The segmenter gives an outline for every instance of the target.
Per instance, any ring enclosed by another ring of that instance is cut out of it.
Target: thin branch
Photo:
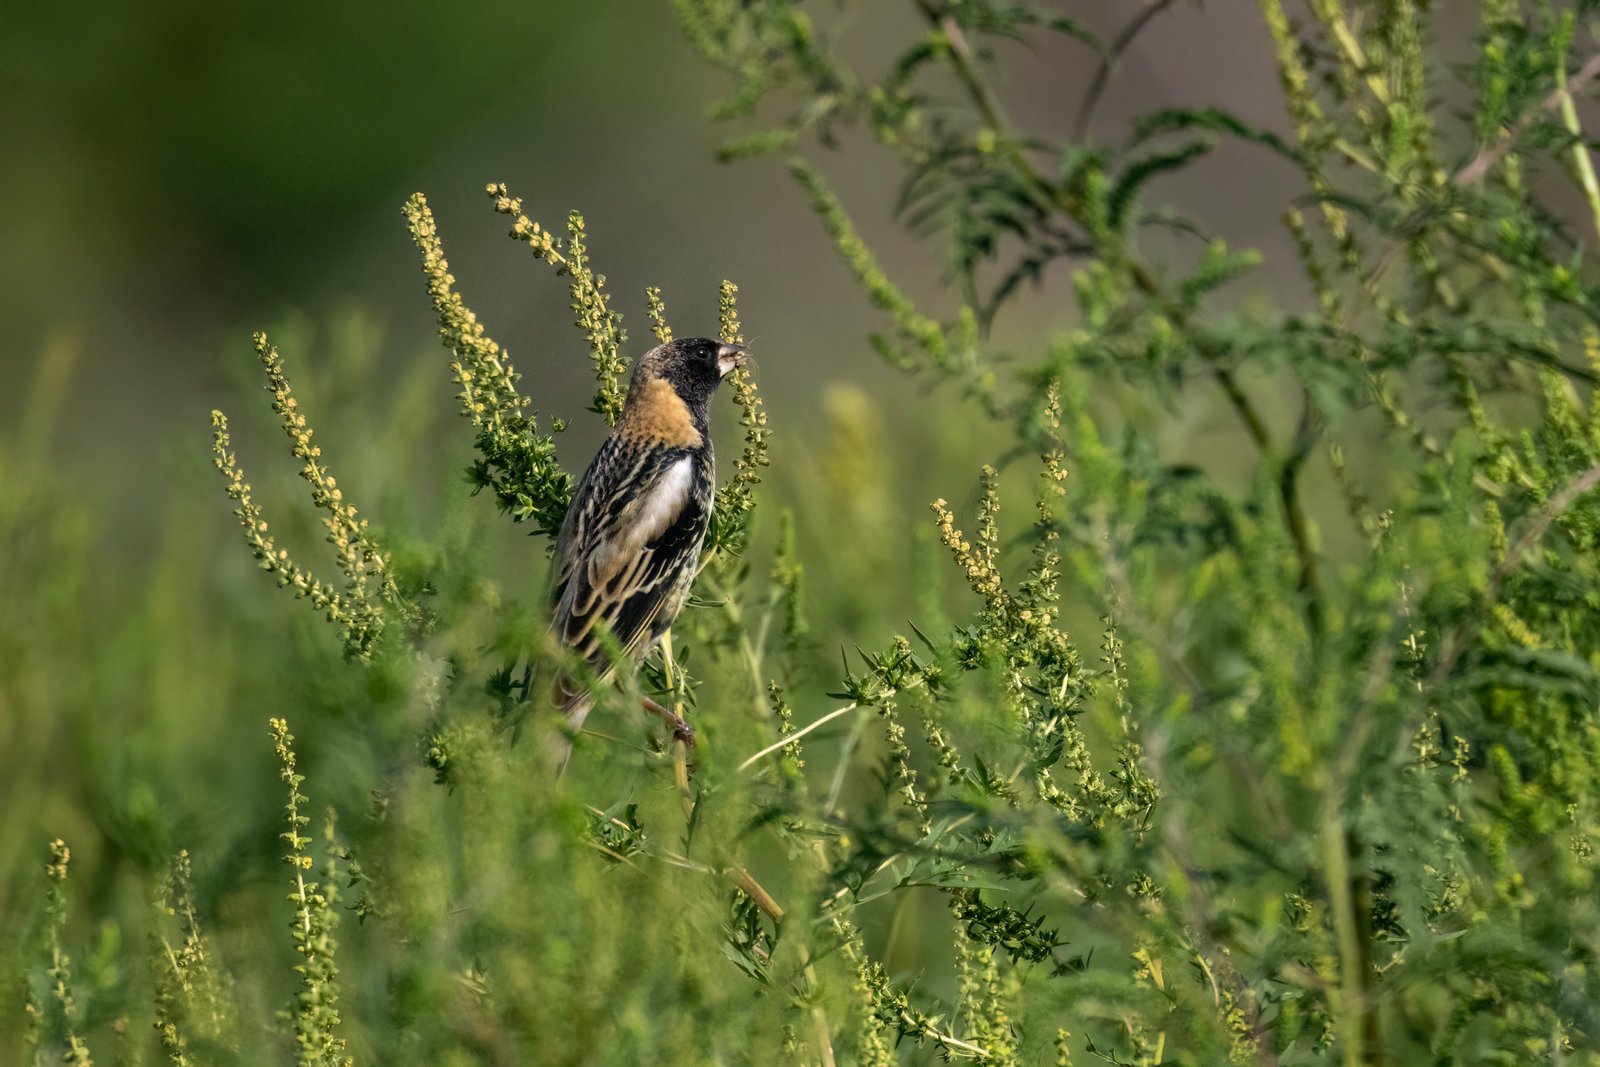
[[[1577,499],[1600,484],[1600,463],[1586,471],[1552,499],[1540,514],[1507,553],[1505,558],[1492,575],[1489,590],[1491,596],[1495,593],[1506,575],[1515,568],[1543,535],[1554,520],[1571,507]]]
[[[1095,113],[1118,63],[1124,52],[1144,28],[1158,15],[1171,6],[1174,0],[1153,0],[1129,21],[1113,41],[1085,94],[1075,118],[1071,136],[1072,142],[1081,142],[1087,134]]]
[[[1494,601],[1504,580],[1543,536],[1551,524],[1582,496],[1600,484],[1600,464],[1596,464],[1581,475],[1548,502],[1521,537],[1511,546],[1502,562],[1492,573],[1481,602],[1486,606]],[[1463,619],[1452,631],[1445,643],[1439,660],[1429,677],[1430,686],[1440,683],[1451,671],[1465,648],[1467,633],[1478,617],[1479,612],[1473,612]]]
[[[1279,494],[1300,563],[1298,591],[1304,597],[1308,623],[1314,635],[1322,631],[1322,617],[1315,555],[1311,546],[1310,525],[1298,489],[1300,474],[1319,435],[1320,421],[1309,391],[1302,389],[1302,411],[1295,434],[1281,468],[1279,482]]]
[[[1483,150],[1456,173],[1451,180],[1458,185],[1470,185],[1483,179],[1491,168],[1510,152],[1518,138],[1533,124],[1539,113],[1559,108],[1564,100],[1579,92],[1600,75],[1600,52],[1596,52],[1565,83],[1554,90],[1541,101],[1538,107],[1524,116],[1501,136],[1495,144]]]
[[[740,764],[738,770],[743,771],[766,756],[778,751],[807,734],[833,720],[859,707],[858,703],[852,702],[827,714],[819,719],[756,753]]]

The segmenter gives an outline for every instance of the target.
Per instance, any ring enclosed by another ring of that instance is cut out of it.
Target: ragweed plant
[[[532,404],[516,390],[519,377],[501,346],[489,338],[475,314],[466,308],[454,285],[436,227],[424,197],[418,194],[406,203],[405,214],[415,243],[421,252],[430,298],[439,321],[440,338],[453,355],[451,367],[461,391],[458,395],[463,415],[473,423],[479,459],[469,471],[475,490],[491,489],[500,507],[518,522],[531,520],[538,531],[550,535],[558,532],[573,490],[572,477],[557,464],[553,437],[539,432],[536,414],[524,414]]]
[[[155,1025],[163,1052],[174,1067],[186,1067],[196,1061],[190,1054],[191,1033],[205,1040],[217,1040],[225,1034],[228,1016],[223,976],[214,965],[200,928],[192,885],[191,861],[186,849],[175,856],[156,897],[157,930],[153,932],[153,961],[157,974],[154,981]],[[176,926],[175,937],[167,933],[170,926]]]
[[[272,406],[291,442],[291,454],[304,464],[300,474],[311,488],[313,506],[327,513],[323,521],[346,582],[342,592],[324,583],[293,561],[287,549],[276,545],[232,448],[227,421],[221,411],[212,411],[213,463],[228,481],[227,493],[238,505],[234,512],[244,528],[246,540],[262,568],[275,576],[280,586],[292,588],[297,597],[306,597],[342,630],[347,654],[357,658],[370,657],[388,616],[408,613],[409,605],[402,599],[389,572],[390,556],[376,545],[370,534],[368,520],[361,518],[321,459],[321,447],[312,444],[313,430],[299,409],[278,353],[262,332],[253,337],[273,399]]]
[[[64,945],[63,933],[67,920],[67,900],[65,890],[71,853],[64,841],[57,839],[50,843],[49,861],[45,871],[48,881],[45,927],[45,981],[42,989],[30,982],[23,1007],[28,1024],[28,1043],[33,1063],[69,1063],[89,1067],[93,1063],[87,1042],[81,1034],[82,1012],[75,995],[71,958]]]
[[[293,887],[288,899],[294,908],[290,927],[295,948],[302,960],[295,968],[302,982],[289,1015],[293,1026],[298,1064],[304,1067],[340,1067],[354,1062],[345,1052],[346,1042],[337,1034],[340,1021],[338,969],[335,961],[338,893],[334,846],[334,817],[330,811],[325,830],[326,864],[319,881],[307,880],[315,862],[310,850],[312,839],[301,832],[312,820],[301,812],[308,799],[298,790],[305,777],[298,773],[292,737],[284,720],[272,719],[270,729],[283,780],[289,789],[286,813],[288,828],[281,836],[290,849],[283,858],[294,874]]]
[[[740,423],[745,435],[743,447],[735,462],[733,476],[718,489],[713,523],[707,537],[707,546],[713,554],[721,552],[738,555],[746,543],[750,515],[755,506],[754,488],[761,482],[760,469],[768,464],[768,421],[749,366],[735,368],[729,376],[733,399],[741,411]],[[725,279],[720,286],[718,339],[731,343],[743,343],[745,339],[737,312],[737,286]]]

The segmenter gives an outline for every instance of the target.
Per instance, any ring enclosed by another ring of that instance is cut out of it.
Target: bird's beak
[[[724,377],[736,368],[745,365],[747,359],[745,347],[737,344],[721,343],[718,348],[717,359],[719,377]]]

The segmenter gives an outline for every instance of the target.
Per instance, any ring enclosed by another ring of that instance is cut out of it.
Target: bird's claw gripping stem
[[[675,738],[683,742],[685,746],[692,749],[695,743],[694,731],[682,716],[658,703],[649,697],[642,697],[642,705],[645,710],[661,718],[671,726]]]

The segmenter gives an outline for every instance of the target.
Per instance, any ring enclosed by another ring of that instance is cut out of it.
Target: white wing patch
[[[591,581],[597,590],[603,583],[603,576],[611,575],[637,557],[644,546],[664,533],[681,515],[689,497],[693,482],[693,459],[685,455],[663,471],[653,486],[627,507],[617,523],[620,536],[595,546],[590,562]]]
[[[635,511],[634,527],[640,531],[640,542],[647,542],[660,536],[679,518],[688,499],[693,480],[693,458],[686,455],[675,462],[661,475],[653,489],[634,505]]]

